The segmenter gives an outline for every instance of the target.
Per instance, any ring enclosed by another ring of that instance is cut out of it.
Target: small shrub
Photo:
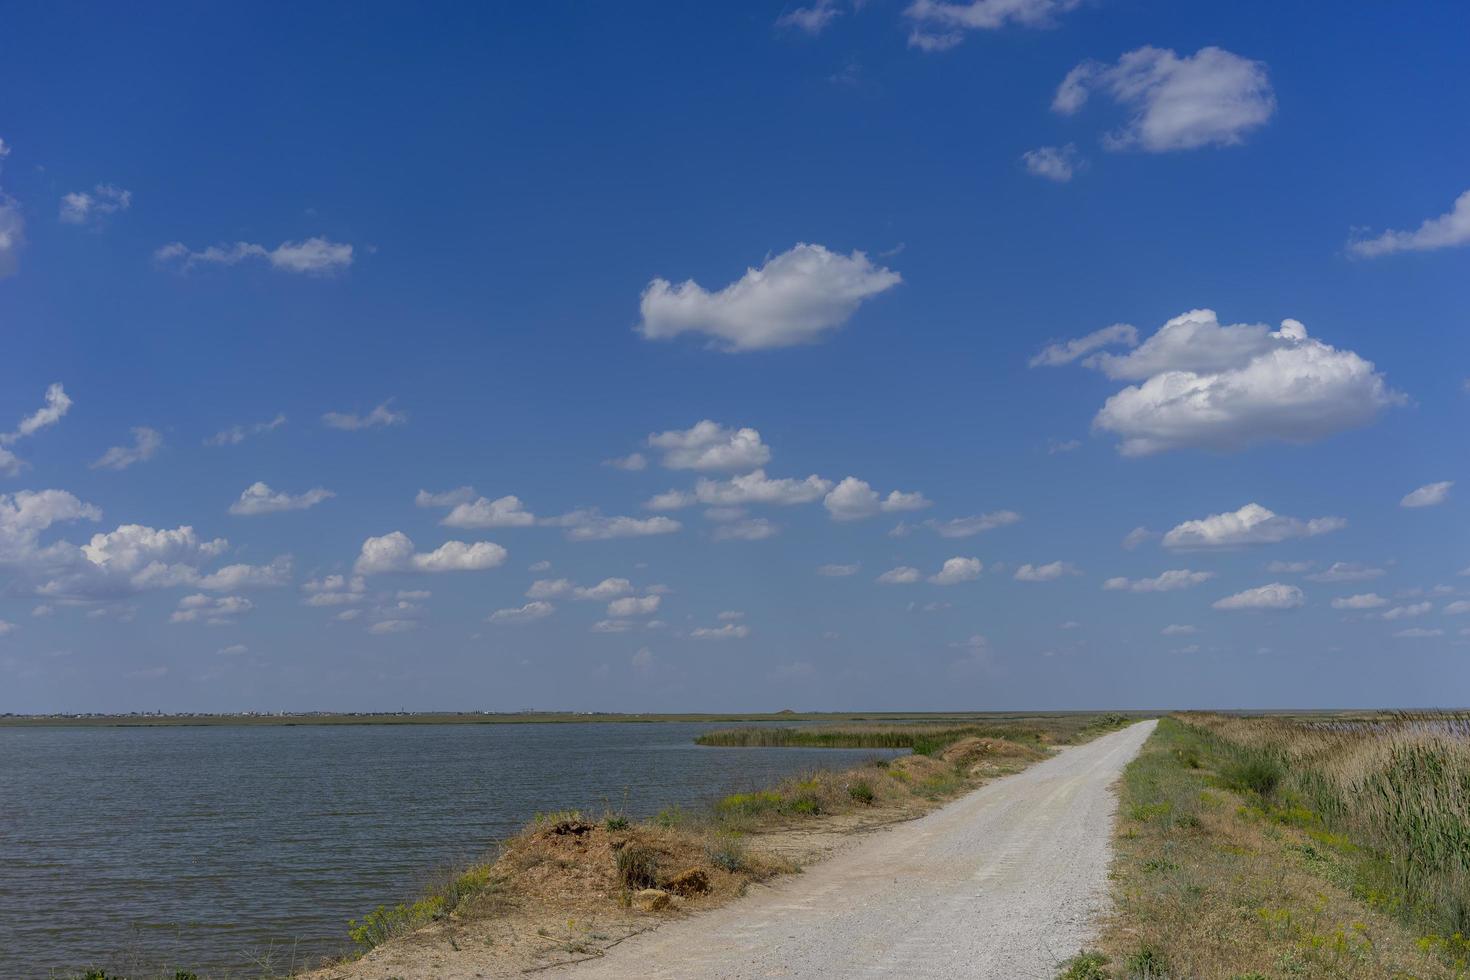
[[[1129,980],[1165,980],[1168,975],[1168,967],[1162,953],[1150,946],[1145,946],[1126,959],[1125,966]]]
[[[687,821],[687,815],[681,807],[675,806],[662,809],[653,818],[656,825],[666,829],[678,827]]]
[[[366,949],[371,949],[399,936],[407,933],[440,917],[444,912],[444,900],[436,895],[411,904],[402,903],[392,906],[381,905],[358,920],[350,920],[348,924],[348,935],[355,942]]]
[[[786,808],[790,813],[803,816],[812,816],[819,815],[822,811],[820,800],[816,795],[809,793],[804,793],[795,797],[787,804]]]
[[[859,779],[849,784],[847,788],[849,797],[854,801],[866,805],[873,805],[875,798],[875,793],[869,781]]]
[[[1226,766],[1221,775],[1227,786],[1241,792],[1248,792],[1263,798],[1269,796],[1277,787],[1283,776],[1282,768],[1278,762],[1263,755],[1250,755]]]
[[[722,799],[716,805],[717,814],[727,817],[743,817],[754,816],[781,810],[785,801],[781,795],[773,791],[757,791],[757,792],[733,794]]]
[[[1085,951],[1064,964],[1062,972],[1058,974],[1057,980],[1110,980],[1111,974],[1104,968],[1109,962],[1109,958],[1101,953]]]
[[[654,887],[658,880],[658,862],[657,855],[652,849],[638,845],[628,845],[618,851],[616,857],[616,868],[618,880],[623,889],[633,891]]]
[[[747,865],[746,850],[738,838],[731,834],[721,834],[708,849],[707,856],[712,864],[728,872],[734,873],[743,870]]]
[[[605,817],[603,822],[604,828],[608,831],[618,831],[627,830],[630,826],[630,822],[627,817],[617,814],[610,814]]]

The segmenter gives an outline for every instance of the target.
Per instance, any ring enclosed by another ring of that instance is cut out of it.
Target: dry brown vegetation
[[[1314,721],[1190,715],[1164,720],[1124,776],[1113,873],[1115,906],[1095,953],[1078,958],[1062,976],[1069,980],[1273,980],[1277,978],[1363,978],[1367,980],[1464,980],[1470,976],[1470,946],[1453,924],[1464,908],[1463,871],[1470,854],[1461,832],[1470,830],[1463,791],[1470,788],[1470,752],[1446,730],[1396,722],[1348,727]]]
[[[573,812],[542,816],[500,847],[493,857],[454,876],[416,903],[379,909],[354,924],[353,935],[367,951],[360,958],[344,959],[311,975],[318,978],[392,977],[404,974],[445,976],[510,976],[590,957],[664,920],[722,904],[740,895],[753,883],[796,870],[832,851],[853,835],[912,818],[996,776],[1016,771],[1048,754],[1035,744],[968,735],[936,749],[935,754],[877,760],[844,772],[816,771],[756,792],[734,794],[698,810],[669,809],[646,821],[631,822],[614,813],[595,819]]]

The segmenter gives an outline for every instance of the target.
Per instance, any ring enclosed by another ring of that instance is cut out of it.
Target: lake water
[[[695,747],[691,739],[710,724],[500,724],[496,725],[0,729],[0,977],[45,977],[89,966],[192,969],[217,975],[251,976],[266,956],[275,970],[347,949],[346,922],[375,906],[411,897],[435,870],[473,858],[541,812],[570,807],[645,816],[669,804],[694,804],[808,768],[844,767],[876,754],[870,750],[730,749]]]

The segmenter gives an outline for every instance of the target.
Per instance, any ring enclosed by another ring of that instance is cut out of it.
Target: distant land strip
[[[425,712],[351,712],[129,713],[125,714],[85,713],[0,714],[0,727],[128,727],[380,725],[570,724],[575,723],[696,723],[713,724],[777,722],[837,723],[906,721],[928,723],[1020,722],[1092,714],[1096,711],[948,712],[800,712],[789,710],[775,712],[679,713],[630,713],[543,711],[515,712],[465,711]],[[1309,717],[1326,716],[1342,719],[1383,717],[1380,711],[1355,711],[1282,710],[1278,711],[1219,712]],[[1141,710],[1120,712],[1133,718],[1156,717],[1162,712]]]

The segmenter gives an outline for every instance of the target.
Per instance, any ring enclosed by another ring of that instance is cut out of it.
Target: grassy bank
[[[1465,872],[1470,859],[1470,751],[1446,726],[1435,729],[1409,719],[1375,719],[1372,724],[1347,725],[1313,720],[1186,715],[1164,720],[1123,777],[1113,873],[1115,909],[1094,952],[1077,959],[1062,976],[1070,980],[1258,980],[1341,977],[1390,980],[1470,978],[1470,944],[1464,937]]]
[[[1004,722],[980,722],[955,726],[938,722],[904,725],[829,725],[798,728],[776,727],[745,727],[716,730],[702,734],[695,739],[697,744],[724,747],[783,747],[909,749],[918,754],[931,755],[964,738],[1003,739],[1038,746],[1053,744],[1075,744],[1130,724],[1140,717],[1119,713],[1036,716]]]
[[[1018,729],[1019,740],[961,735],[934,745],[929,753],[871,762],[845,771],[818,770],[757,790],[729,795],[701,807],[667,809],[639,822],[613,812],[597,815],[569,812],[540,816],[483,861],[444,878],[416,901],[378,908],[349,926],[362,959],[350,958],[318,973],[319,978],[386,976],[433,956],[498,975],[537,970],[562,962],[595,957],[627,936],[655,927],[661,919],[720,904],[740,895],[752,883],[797,870],[848,835],[919,815],[989,779],[1024,768],[1048,753]]]

